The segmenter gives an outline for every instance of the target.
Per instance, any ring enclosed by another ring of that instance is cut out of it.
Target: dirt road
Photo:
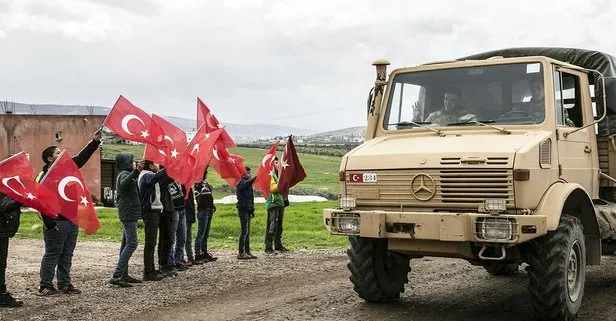
[[[84,291],[83,295],[42,298],[35,295],[38,279],[38,270],[42,253],[42,241],[36,240],[13,239],[10,248],[8,279],[9,289],[25,301],[25,307],[18,309],[7,309],[0,311],[0,320],[231,320],[428,320],[533,320],[526,288],[527,278],[524,271],[513,277],[493,277],[480,268],[459,260],[428,258],[413,260],[411,277],[401,301],[388,304],[368,304],[359,299],[352,290],[348,275],[344,250],[301,251],[271,256],[260,254],[258,260],[238,261],[232,251],[218,251],[219,261],[192,268],[175,277],[158,282],[150,282],[128,289],[120,289],[107,284],[117,257],[117,243],[80,242],[73,262],[73,282]],[[604,264],[589,270],[582,310],[577,320],[616,320],[616,306],[613,302],[616,295],[616,257],[604,257]],[[142,265],[141,246],[131,264],[131,273],[139,277]]]

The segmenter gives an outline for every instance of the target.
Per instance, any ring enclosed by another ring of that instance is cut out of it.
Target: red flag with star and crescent
[[[220,139],[227,148],[232,148],[237,146],[226,130],[220,124],[217,118],[213,114],[207,106],[201,99],[197,97],[197,129],[203,124],[205,124],[205,129],[207,133],[211,133],[216,130],[222,128],[223,130],[220,136]]]
[[[277,147],[280,141],[276,141],[269,150],[267,154],[263,158],[256,172],[256,178],[253,185],[256,189],[262,192],[263,196],[267,198],[269,195],[271,176],[272,171],[273,171],[275,155]]]
[[[201,180],[205,169],[208,163],[214,143],[217,141],[222,131],[223,130],[219,129],[211,133],[207,133],[204,125],[202,125],[197,132],[186,148],[178,158],[178,159],[167,167],[167,174],[182,185],[189,186]]]
[[[92,200],[86,184],[77,166],[65,149],[47,172],[40,184],[57,193],[58,201],[62,209],[61,214],[69,220],[83,229],[87,236],[96,232],[100,226]]]
[[[38,184],[34,180],[34,172],[25,153],[23,151],[0,162],[0,191],[11,198],[24,205],[32,208],[51,218],[56,218],[61,209],[55,193],[47,188]]]
[[[104,122],[103,125],[124,139],[136,142],[148,143],[160,148],[165,147],[164,136],[159,126],[152,120],[151,116],[133,104],[124,97],[120,95]]]
[[[219,139],[212,149],[212,154],[210,158],[209,164],[220,176],[223,179],[231,186],[236,186],[241,179],[242,175],[246,172],[244,164],[244,159],[240,156],[229,153],[223,142]]]
[[[283,197],[283,199],[288,199],[289,189],[305,179],[307,176],[304,169],[300,163],[292,138],[293,137],[289,135],[284,152],[280,161],[280,171],[277,185],[278,191]]]
[[[153,113],[152,120],[161,129],[163,138],[164,146],[160,148],[156,148],[155,146],[150,144],[146,145],[146,150],[144,152],[145,159],[151,160],[164,166],[167,166],[175,161],[179,156],[187,147],[187,137],[185,132],[163,118]]]

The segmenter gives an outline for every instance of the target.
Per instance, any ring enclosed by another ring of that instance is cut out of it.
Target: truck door
[[[598,159],[592,155],[597,155],[596,146],[592,139],[595,134],[593,125],[575,132],[572,131],[593,121],[592,111],[588,112],[583,107],[586,101],[591,102],[587,91],[582,90],[582,82],[588,88],[587,81],[581,81],[587,78],[586,74],[564,68],[554,67],[554,94],[558,149],[560,178],[572,183],[577,183],[584,187],[589,195],[595,195],[593,180],[593,174],[598,168]]]

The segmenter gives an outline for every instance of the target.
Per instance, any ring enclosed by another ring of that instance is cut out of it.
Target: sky
[[[162,115],[196,118],[196,98],[200,96],[221,122],[241,124],[270,123],[321,131],[365,125],[367,95],[374,82],[375,72],[372,62],[378,58],[391,61],[390,69],[455,58],[480,52],[510,47],[531,46],[575,47],[602,51],[616,55],[616,39],[612,36],[616,27],[616,10],[610,1],[544,1],[434,0],[430,1],[304,0],[221,0],[215,1],[193,0],[0,0],[0,99],[32,104],[80,104],[112,107],[120,94],[147,112]]]

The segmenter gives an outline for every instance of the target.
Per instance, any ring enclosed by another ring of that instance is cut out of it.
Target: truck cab
[[[532,300],[535,311],[545,319],[569,319],[575,316],[581,303],[586,264],[600,264],[603,244],[610,243],[616,227],[613,202],[615,160],[615,147],[606,115],[609,110],[608,89],[612,87],[613,57],[601,53],[569,48],[511,48],[452,60],[396,69],[386,76],[387,60],[376,61],[377,78],[368,103],[366,142],[343,156],[340,170],[341,192],[339,208],[324,210],[324,224],[331,234],[348,236],[351,244],[349,251],[351,279],[359,296],[369,301],[387,301],[399,297],[408,278],[410,259],[423,256],[458,257],[481,266],[494,275],[510,275],[517,272],[521,264],[529,264],[528,273],[535,280],[545,280],[540,284],[528,284],[532,296],[548,291],[567,294],[545,304],[546,300]]]

